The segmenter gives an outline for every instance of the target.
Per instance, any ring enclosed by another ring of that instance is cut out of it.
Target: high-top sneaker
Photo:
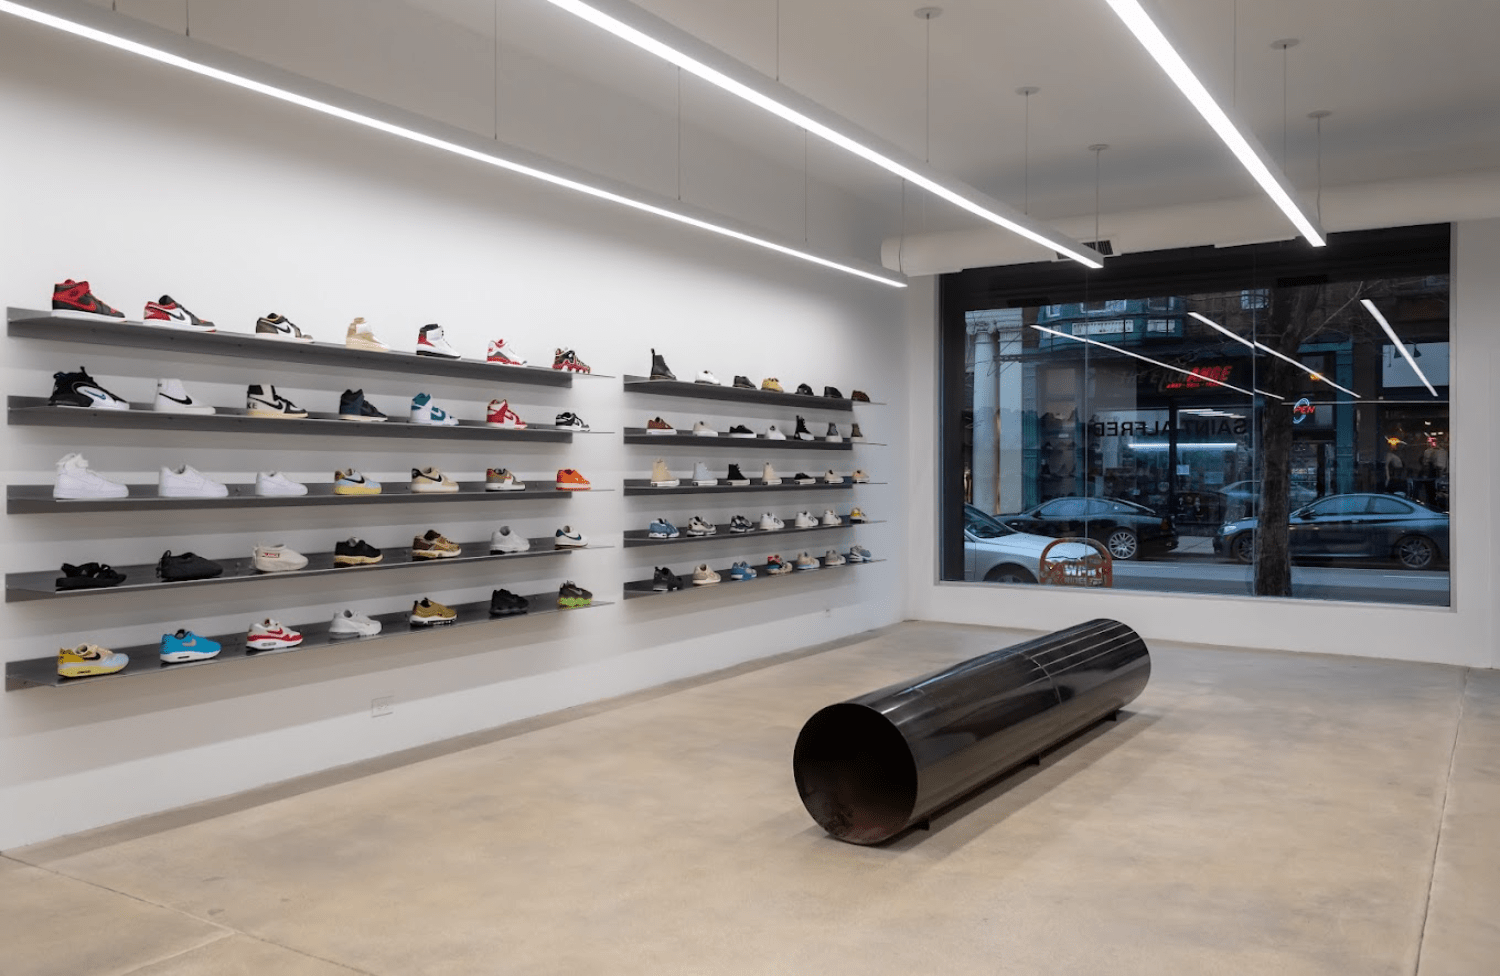
[[[764,463],[762,481],[764,485],[778,485],[782,483],[781,479],[776,473],[770,461]]]
[[[246,412],[248,416],[272,418],[295,419],[305,419],[309,413],[277,393],[275,386],[257,384],[247,387],[246,404]]]
[[[106,410],[129,410],[129,402],[105,389],[80,366],[77,372],[54,372],[54,389],[48,401],[50,406]]]
[[[695,463],[693,475],[694,484],[700,486],[713,486],[718,484],[718,479],[709,470],[705,462],[700,461]]]
[[[650,482],[651,486],[663,488],[679,486],[680,482],[669,470],[666,465],[664,459],[659,458],[654,461]]]
[[[657,353],[655,349],[652,349],[652,364],[650,374],[650,379],[655,380],[676,380],[675,374],[669,369],[663,357]]]
[[[829,386],[825,386],[823,394],[825,398],[841,399],[843,398],[841,392],[836,388]]]
[[[852,425],[849,440],[853,442],[864,442],[865,438],[858,423]]]
[[[527,423],[518,416],[508,405],[508,400],[491,400],[487,407],[486,422],[487,426],[509,429],[522,430],[528,427]]]
[[[429,394],[422,392],[415,396],[412,401],[410,411],[410,422],[414,424],[433,426],[457,426],[460,422],[445,409],[438,405],[437,401]]]
[[[391,348],[376,336],[363,317],[356,317],[347,328],[345,343],[347,348],[370,351],[389,352]]]
[[[835,423],[829,423],[824,439],[826,442],[841,443],[842,438]]]
[[[112,308],[91,293],[89,282],[68,279],[61,283],[55,284],[52,305],[54,313],[80,318],[91,318],[124,319],[124,313]]]
[[[87,461],[80,454],[70,453],[56,463],[57,472],[52,497],[63,499],[118,498],[126,497],[129,493],[126,485],[112,482],[89,469]]]
[[[730,486],[748,486],[750,482],[748,478],[743,475],[737,463],[732,463],[728,465],[728,472],[725,479]]]
[[[560,349],[555,350],[554,362],[552,368],[558,370],[563,370],[568,372],[591,373],[591,368],[577,357],[576,352],[572,349]]]
[[[794,433],[794,438],[798,440],[811,441],[816,439],[811,433],[807,426],[803,417],[799,415],[796,418],[796,425]]]
[[[158,302],[147,302],[143,319],[147,324],[190,331],[205,332],[216,332],[215,323],[202,320],[167,295],[163,295]]]
[[[462,358],[460,354],[447,342],[442,328],[439,324],[434,323],[425,325],[420,328],[415,350],[417,355],[454,359]]]

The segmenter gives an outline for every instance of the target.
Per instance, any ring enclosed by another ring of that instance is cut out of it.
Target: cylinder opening
[[[796,784],[803,803],[814,820],[834,837],[855,843],[870,844],[886,840],[908,826],[917,798],[917,768],[904,738],[881,713],[862,705],[842,703],[824,708],[811,717],[801,730],[795,747],[793,765]]]

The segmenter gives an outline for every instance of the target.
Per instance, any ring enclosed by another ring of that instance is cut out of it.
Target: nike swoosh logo
[[[156,310],[160,312],[167,318],[178,321],[187,321],[187,315],[180,309],[173,311],[160,306],[156,306]]]
[[[168,400],[184,405],[190,405],[193,403],[192,398],[188,396],[181,398],[174,397],[168,394],[160,393],[158,395]]]
[[[119,399],[97,387],[89,386],[81,386],[76,388],[76,392],[107,402]]]

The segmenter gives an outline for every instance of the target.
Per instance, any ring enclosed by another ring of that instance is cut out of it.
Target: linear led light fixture
[[[1387,320],[1370,299],[1361,299],[1361,303],[1382,328],[1391,341],[1401,353],[1405,360],[1432,395],[1438,397],[1438,393],[1418,366],[1404,343],[1400,340]]]
[[[960,181],[934,171],[930,165],[688,33],[625,0],[547,0],[552,4],[742,99],[912,183],[970,213],[1096,270],[1103,266],[1103,255]]]
[[[1035,330],[1052,335],[1095,346],[1118,353],[1219,386],[1250,396],[1255,395],[1252,391],[1228,384],[1197,373],[1137,354],[1128,350],[1087,338],[1072,335],[1038,325],[1031,325]]]
[[[1258,350],[1279,358],[1305,372],[1316,381],[1320,381],[1357,399],[1361,398],[1359,394],[1328,379],[1323,375],[1311,369],[1304,364],[1259,342],[1253,342],[1238,335],[1196,312],[1189,312],[1188,315],[1253,350]],[[1283,396],[1276,399],[1285,399]]]
[[[1105,0],[1265,192],[1314,248],[1325,246],[1326,241],[1315,221],[1295,201],[1290,183],[1247,129],[1237,125],[1217,103],[1168,39],[1156,20],[1149,14],[1141,0]]]
[[[320,113],[603,200],[889,286],[906,288],[906,279],[874,264],[833,260],[769,238],[749,226],[734,226],[734,222],[716,213],[648,193],[528,151],[493,140],[245,58],[75,0],[32,0],[28,3],[0,0],[1,12]]]

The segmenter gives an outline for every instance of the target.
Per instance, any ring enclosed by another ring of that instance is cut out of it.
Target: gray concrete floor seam
[[[1444,831],[1458,753],[1459,744],[1463,729],[1471,669],[1466,668],[1464,672],[1464,682],[1459,692],[1457,719],[1455,723],[1444,785],[1442,801],[1439,806],[1437,823],[1429,869],[1422,917],[1419,932],[1413,976],[1418,976],[1422,969],[1422,958],[1432,907],[1433,896],[1444,837]]]

